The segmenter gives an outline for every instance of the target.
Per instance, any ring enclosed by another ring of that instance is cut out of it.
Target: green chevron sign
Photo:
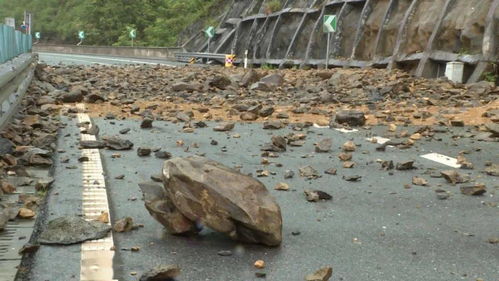
[[[209,26],[204,32],[207,37],[209,38],[213,38],[215,34],[215,27],[211,26]]]
[[[337,28],[337,19],[336,15],[326,15],[324,16],[323,25],[323,29],[324,33],[329,33],[336,32]]]
[[[35,32],[35,38],[37,39],[41,39],[41,33],[39,32]]]
[[[78,34],[79,39],[81,40],[85,39],[85,32],[83,31],[79,31]]]
[[[136,38],[136,33],[137,35],[136,30],[137,29],[131,29],[129,32],[130,39],[131,38],[133,39]]]

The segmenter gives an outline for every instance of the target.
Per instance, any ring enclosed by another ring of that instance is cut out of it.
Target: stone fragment
[[[460,189],[462,194],[466,195],[475,196],[483,195],[487,190],[486,191],[486,186],[483,184],[476,184],[472,186],[462,186]]]
[[[192,223],[200,222],[214,230],[227,234],[233,239],[253,243],[259,243],[270,246],[276,246],[280,244],[282,239],[282,220],[280,208],[262,183],[251,177],[211,160],[196,156],[184,158],[176,158],[165,162],[163,167],[164,189],[153,188],[145,189],[141,186],[145,198],[146,206],[151,213],[169,228],[177,223],[171,223],[170,217],[172,210],[179,213]],[[149,207],[151,201],[163,202],[161,206],[170,203],[173,208],[166,208],[156,211]],[[243,198],[252,198],[252,200],[243,200]]]
[[[30,219],[35,217],[36,213],[33,211],[27,208],[20,208],[17,216],[20,218],[25,219]]]
[[[246,87],[252,84],[257,82],[259,79],[259,77],[256,71],[252,69],[251,69],[245,73],[242,78],[240,84],[242,87]]]
[[[19,255],[22,255],[30,253],[35,253],[40,247],[40,245],[38,244],[34,244],[28,243],[24,245],[23,246],[18,252]]]
[[[16,188],[11,184],[5,181],[0,180],[0,192],[4,192],[2,193],[7,194],[14,193],[16,190]]]
[[[173,156],[172,155],[170,152],[164,151],[158,151],[156,152],[155,153],[155,157],[161,159],[169,159]]]
[[[208,82],[209,86],[215,87],[219,89],[224,90],[230,85],[231,85],[232,81],[227,76],[223,75],[216,75]]]
[[[220,124],[213,128],[214,131],[224,132],[226,131],[230,131],[235,128],[235,123],[229,122],[224,122]]]
[[[218,251],[217,254],[221,256],[232,256],[233,252],[232,254],[232,251],[228,250],[220,250],[222,251]]]
[[[301,178],[302,177],[304,177],[310,179],[314,179],[319,177],[319,173],[311,166],[304,166],[306,167],[301,167],[299,170]]]
[[[104,238],[111,229],[110,225],[95,221],[86,221],[84,218],[67,216],[68,217],[60,217],[53,220],[49,221],[45,229],[41,233],[37,241],[42,244],[52,244],[67,245],[79,243],[89,240],[99,239]]]
[[[80,143],[80,147],[86,149],[99,149],[104,148],[106,144],[105,143],[104,141],[94,140],[81,140]]]
[[[356,146],[354,142],[352,141],[346,141],[348,142],[344,143],[342,147],[344,151],[348,152],[352,152],[356,150]]]
[[[317,190],[305,190],[304,193],[306,197],[306,200],[310,202],[317,202],[321,200],[331,200],[333,197],[329,194],[323,191]]]
[[[157,266],[145,273],[140,277],[139,281],[172,281],[180,274],[181,270],[179,266],[177,265],[161,265]]]
[[[13,142],[8,139],[1,137],[0,138],[0,155],[8,154],[12,154],[14,151],[15,146]]]
[[[306,281],[328,281],[332,276],[333,271],[332,267],[325,267],[316,271],[315,273],[307,275],[305,278]]]
[[[342,168],[353,168],[355,166],[355,162],[351,161],[345,161],[342,166],[344,167]]]
[[[333,168],[328,168],[330,169],[325,170],[325,173],[331,175],[336,175],[337,173],[337,169]]]
[[[265,262],[262,260],[257,260],[256,262],[255,260],[254,267],[255,267],[259,269],[261,269],[265,268]]]
[[[366,119],[364,113],[360,111],[341,111],[336,114],[336,115],[335,119],[336,123],[343,124],[347,124],[350,126],[361,126],[365,125],[366,121]]]
[[[332,139],[330,138],[325,138],[318,142],[315,147],[315,151],[319,153],[326,152],[330,152],[332,145]]]
[[[338,157],[341,161],[348,161],[352,159],[352,154],[347,152],[343,152],[339,154]]]
[[[271,116],[274,112],[274,108],[270,106],[264,106],[266,107],[261,107],[263,108],[259,110],[259,115],[262,117],[266,117]]]
[[[428,181],[425,179],[421,177],[415,176],[412,179],[412,183],[415,185],[424,186],[428,185]]]
[[[131,141],[123,139],[117,136],[112,136],[110,137],[103,137],[103,140],[105,144],[106,148],[110,149],[111,150],[131,150],[134,144]]]
[[[470,180],[464,177],[459,173],[455,170],[444,170],[446,171],[441,171],[440,173],[449,183],[454,184],[464,183],[469,181]]]
[[[284,123],[278,120],[272,120],[268,121],[265,121],[263,124],[263,129],[266,129],[277,130],[285,127]]]
[[[144,118],[141,123],[140,127],[143,129],[145,129],[152,128],[153,120],[154,119],[148,118]]]
[[[250,112],[244,112],[240,115],[240,119],[244,121],[254,121],[258,119],[258,115],[254,113]]]
[[[284,178],[287,179],[293,178],[295,173],[293,172],[295,171],[290,170],[286,170],[284,174]]]
[[[414,165],[413,167],[414,161],[407,161],[405,162],[397,163],[396,166],[396,170],[410,170],[415,169]]]
[[[357,175],[352,175],[350,176],[343,176],[343,179],[346,181],[355,182],[359,181],[362,177],[363,176]]]
[[[118,133],[122,134],[126,134],[132,129],[128,128],[125,128],[118,131],[120,132]]]
[[[445,200],[449,198],[450,196],[449,192],[446,191],[441,189],[437,189],[436,191],[435,189],[437,199],[441,200]]]
[[[139,147],[137,150],[137,155],[140,157],[149,156],[151,153],[151,148],[145,147]]]
[[[116,232],[128,232],[134,229],[134,225],[133,220],[131,217],[126,217],[119,220],[114,224],[113,229]]]
[[[285,183],[281,183],[283,182],[279,183],[274,187],[275,190],[284,191],[288,191],[289,189],[289,185]]]
[[[499,176],[499,164],[493,164],[491,165],[485,169],[485,173],[488,175],[493,176]]]

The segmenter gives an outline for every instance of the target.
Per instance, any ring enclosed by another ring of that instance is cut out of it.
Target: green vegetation
[[[483,79],[488,82],[492,82],[495,83],[499,82],[499,75],[492,72],[486,72],[484,73],[483,74]]]
[[[74,43],[78,41],[77,32],[83,29],[86,33],[85,45],[113,45],[118,46],[127,45],[131,43],[128,33],[131,28],[137,28],[136,45],[153,46],[176,46],[179,34],[188,26],[200,20],[208,21],[210,11],[218,7],[214,7],[215,0],[0,0],[0,18],[15,17],[17,22],[21,22],[24,10],[32,11],[34,19],[32,30],[42,32],[42,42],[63,43]]]
[[[276,12],[282,9],[282,5],[281,0],[272,0],[266,3],[266,11],[268,14]]]

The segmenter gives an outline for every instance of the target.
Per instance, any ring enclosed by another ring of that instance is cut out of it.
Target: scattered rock
[[[87,221],[82,218],[68,216],[66,217],[62,217],[49,221],[45,229],[41,233],[38,240],[41,244],[54,244],[67,245],[84,242],[84,241],[104,238],[111,229],[110,225],[95,221]]]
[[[289,189],[289,185],[285,183],[281,183],[283,182],[279,183],[274,187],[275,190],[284,191],[288,191]]]
[[[139,281],[168,281],[173,280],[180,274],[181,270],[179,266],[177,265],[160,265],[155,267],[149,271],[145,273],[140,277]]]
[[[164,151],[158,151],[156,152],[155,153],[155,157],[161,159],[169,159],[173,156],[172,155],[170,152]]]
[[[255,267],[259,269],[265,268],[265,262],[262,260],[257,260],[256,262],[255,260],[254,267]]]
[[[214,131],[224,132],[226,131],[230,131],[235,128],[235,123],[229,122],[224,122],[220,124],[213,128]]]
[[[284,128],[284,123],[278,120],[271,120],[269,121],[265,121],[263,124],[263,129],[267,129],[276,130],[283,128]]]
[[[396,170],[411,170],[416,168],[412,165],[414,165],[414,161],[405,161],[407,162],[397,163],[396,166]]]
[[[325,267],[316,271],[315,273],[307,275],[305,278],[306,281],[328,281],[332,276],[333,271],[332,267]]]
[[[309,166],[306,166],[299,169],[300,175],[302,177],[304,177],[310,179],[314,179],[319,177],[319,173],[313,167]]]
[[[139,157],[143,157],[148,156],[151,154],[151,149],[147,147],[139,147],[137,150],[137,154]]]
[[[35,212],[27,208],[20,208],[17,216],[20,218],[25,219],[31,219],[35,217]]]
[[[337,169],[333,168],[328,168],[330,169],[325,170],[325,173],[331,175],[336,175],[337,173]]]
[[[363,112],[359,111],[341,111],[336,114],[336,115],[335,119],[336,123],[343,124],[347,124],[350,126],[364,126],[366,122],[366,118]]]
[[[317,202],[321,200],[331,200],[333,197],[329,194],[323,191],[317,190],[312,190],[314,191],[309,190],[305,190],[304,193],[306,197],[306,200],[310,202]]]
[[[232,256],[233,252],[232,254],[232,251],[228,250],[220,250],[222,251],[218,251],[217,254],[221,256]]]
[[[319,153],[324,152],[330,152],[332,145],[332,139],[330,138],[325,138],[318,142],[315,147],[315,151]]]
[[[454,170],[446,170],[440,172],[441,174],[447,181],[448,182],[452,184],[464,183],[469,181],[468,179],[464,177],[456,171]]]
[[[22,255],[30,253],[35,253],[40,247],[40,245],[38,244],[34,244],[28,243],[24,245],[23,246],[18,252],[21,256]]]
[[[293,172],[295,171],[290,170],[286,170],[284,174],[284,178],[287,179],[293,178],[295,173]]]
[[[106,148],[110,149],[111,150],[131,150],[134,144],[131,141],[119,138],[118,136],[113,136],[111,137],[103,137],[103,140],[105,144]]]
[[[412,183],[415,185],[421,186],[425,186],[428,185],[428,181],[425,179],[421,177],[415,176],[412,179]]]
[[[134,225],[133,220],[131,217],[126,217],[124,218],[119,220],[114,224],[113,229],[116,232],[128,232],[134,229]]]
[[[347,152],[352,152],[356,150],[356,146],[354,142],[352,141],[347,141],[347,142],[343,144],[343,150]]]
[[[460,189],[462,194],[466,195],[475,196],[484,195],[482,194],[486,193],[486,186],[483,184],[475,184],[477,185],[469,186],[462,186]]]
[[[140,127],[143,129],[153,128],[152,127],[153,123],[153,119],[149,118],[146,118],[142,120]]]

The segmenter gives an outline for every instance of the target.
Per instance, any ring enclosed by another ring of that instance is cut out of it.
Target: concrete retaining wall
[[[97,46],[86,46],[64,45],[40,45],[33,45],[33,52],[50,52],[70,54],[84,54],[88,55],[92,54],[96,55],[117,56],[121,57],[144,58],[164,58],[169,59],[174,58],[174,53],[184,51],[183,48],[140,47],[119,47]]]

